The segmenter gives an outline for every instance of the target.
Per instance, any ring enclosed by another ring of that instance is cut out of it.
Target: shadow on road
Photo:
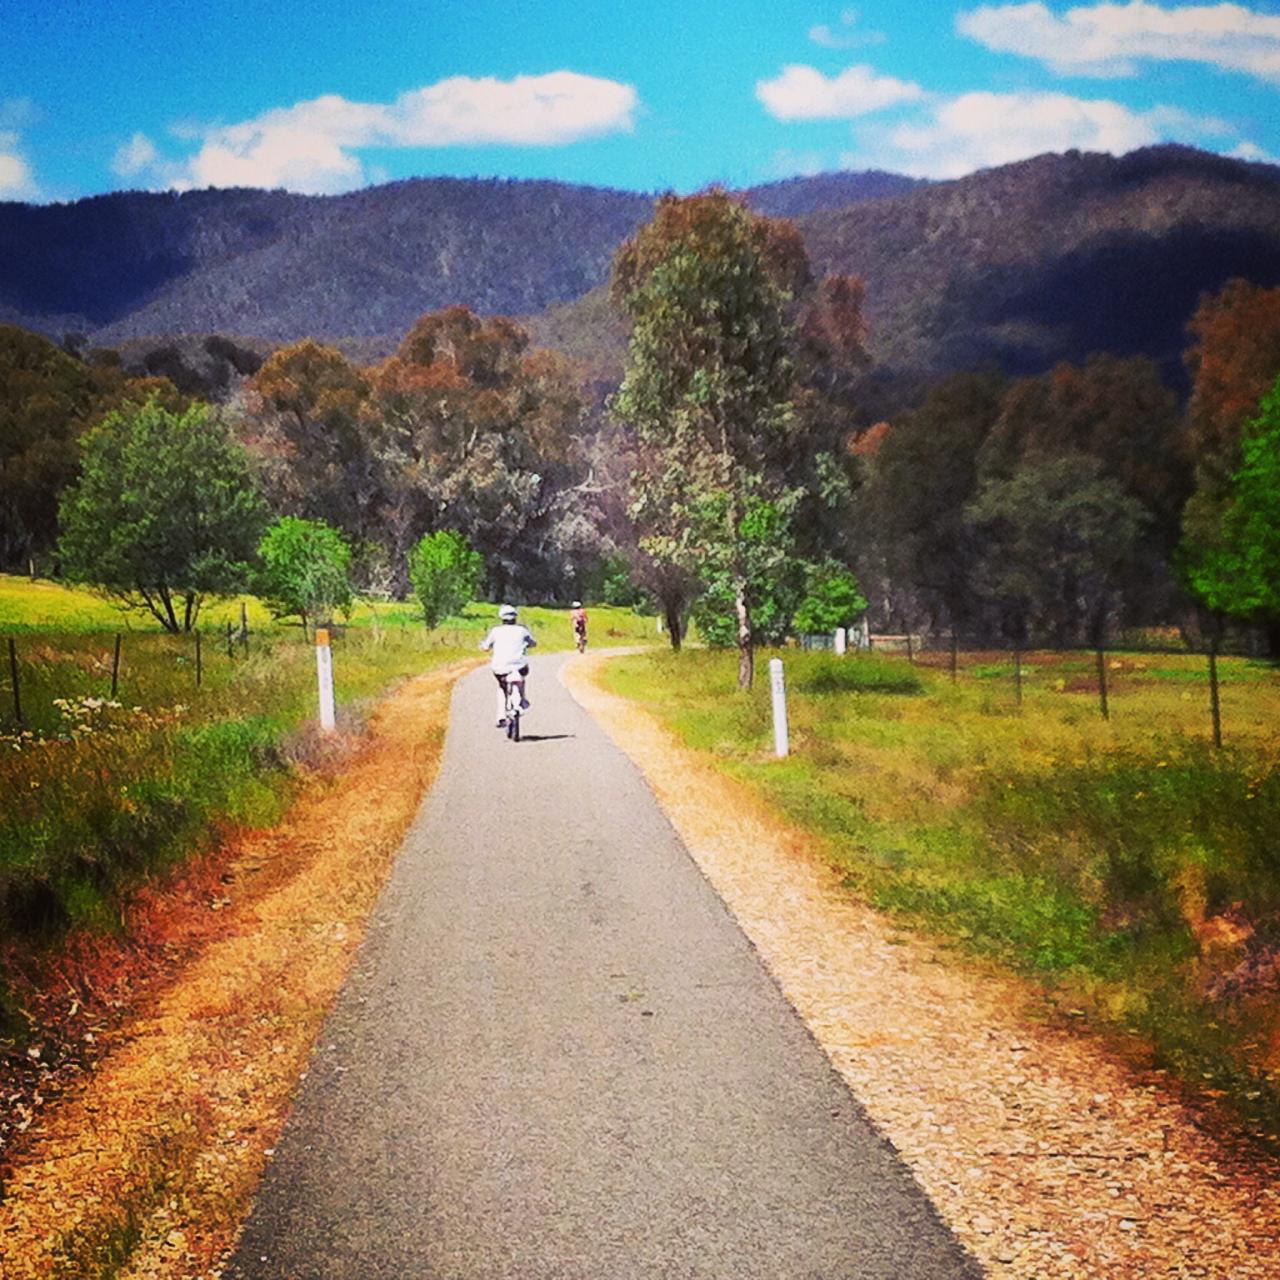
[[[521,733],[521,742],[541,742],[559,740],[574,738],[577,735],[571,734],[551,734],[547,735],[527,734]]]

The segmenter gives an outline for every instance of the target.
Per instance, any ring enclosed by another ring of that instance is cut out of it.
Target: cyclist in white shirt
[[[482,648],[491,652],[491,668],[498,684],[497,699],[497,723],[500,728],[506,726],[506,676],[518,673],[524,680],[524,690],[521,700],[521,710],[527,709],[529,704],[527,699],[529,666],[526,658],[527,650],[536,646],[536,641],[528,629],[517,621],[517,609],[510,605],[502,605],[499,610],[500,623],[491,629],[481,643]]]

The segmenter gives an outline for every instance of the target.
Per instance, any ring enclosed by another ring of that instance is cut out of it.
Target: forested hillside
[[[179,334],[226,333],[272,345],[310,335],[340,341],[357,359],[386,356],[419,314],[457,303],[486,315],[521,315],[537,341],[579,358],[597,381],[609,383],[620,373],[626,330],[602,293],[612,254],[653,208],[648,195],[542,182],[424,178],[327,198],[244,190],[159,194],[125,193],[51,207],[0,203],[0,319],[53,336],[79,331],[97,346]],[[744,193],[758,211],[797,220],[817,274],[846,273],[865,279],[870,352],[884,396],[868,398],[877,413],[891,412],[935,377],[993,360],[1006,374],[1029,375],[1097,351],[1148,355],[1179,386],[1186,324],[1200,296],[1239,276],[1267,286],[1280,281],[1280,170],[1179,147],[1156,147],[1118,158],[1096,154],[1047,155],[943,183],[921,183],[884,173],[827,174],[767,184]]]
[[[335,197],[300,196],[278,191],[214,190],[185,193],[120,193],[63,205],[0,204],[0,320],[56,336],[79,331],[112,346],[132,337],[221,332],[281,342],[303,336],[386,338],[386,351],[422,312],[458,303],[485,314],[535,313],[582,295],[604,280],[614,249],[650,214],[651,196],[558,183],[434,178],[394,183]],[[771,184],[749,194],[763,211],[791,216],[899,193],[917,184],[895,175],[838,173]]]
[[[336,197],[307,197],[278,192],[229,190],[168,194],[122,193],[59,206],[0,205],[0,318],[50,334],[87,330],[98,343],[173,333],[219,331],[281,341],[300,336],[388,335],[402,332],[422,312],[460,301],[487,314],[535,311],[585,292],[602,278],[613,250],[646,216],[652,202],[645,196],[548,183],[435,179],[397,183]]]
[[[1151,148],[1119,158],[1098,154],[1048,155],[880,199],[797,217],[816,274],[847,273],[864,278],[874,381],[884,393],[863,397],[880,414],[894,412],[936,377],[993,362],[1009,375],[1040,374],[1061,360],[1080,362],[1095,352],[1152,357],[1169,383],[1185,390],[1185,328],[1201,295],[1214,292],[1234,276],[1267,286],[1280,282],[1280,169],[1171,146]],[[615,327],[600,322],[604,295],[594,293],[529,321],[539,341],[573,354],[595,371],[620,371],[626,343]]]
[[[860,274],[867,282],[873,356],[889,367],[932,375],[970,368],[992,359],[1009,374],[1039,373],[1060,360],[1079,361],[1097,351],[1152,356],[1170,380],[1181,381],[1185,327],[1201,294],[1215,291],[1233,276],[1270,286],[1280,281],[1280,170],[1170,146],[1145,149],[1120,158],[1096,154],[1047,155],[921,189],[888,201],[814,215],[801,221],[815,270]]]

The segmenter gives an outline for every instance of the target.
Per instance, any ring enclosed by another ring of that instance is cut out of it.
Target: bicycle
[[[503,692],[505,696],[505,726],[507,739],[517,743],[520,739],[520,722],[524,699],[524,677],[518,673],[512,672],[501,678]]]
[[[587,646],[587,635],[585,627],[575,629],[576,648],[579,654],[585,653]]]

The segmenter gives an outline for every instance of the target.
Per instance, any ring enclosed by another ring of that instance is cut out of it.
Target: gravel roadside
[[[898,932],[888,919],[849,897],[836,875],[750,793],[718,772],[708,758],[686,748],[644,711],[600,688],[594,678],[608,654],[565,665],[560,676],[573,695],[638,766],[699,866],[757,948],[775,979],[879,1129],[892,1142],[958,1238],[994,1277],[1225,1277],[1264,1280],[1280,1274],[1280,1171],[1198,1129],[1191,1114],[1156,1080],[1143,1080],[1087,1035],[1072,1035],[1034,1020],[1026,988]]]

